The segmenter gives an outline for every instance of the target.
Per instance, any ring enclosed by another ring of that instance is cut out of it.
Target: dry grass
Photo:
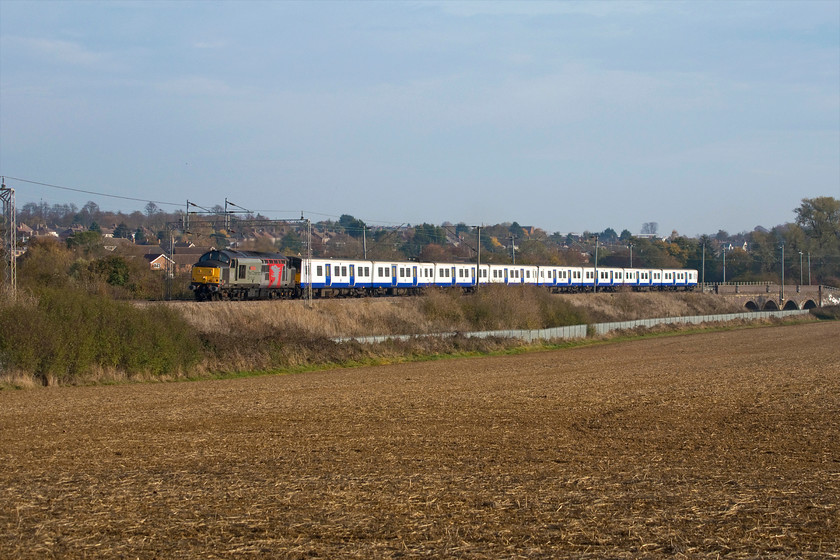
[[[840,344],[840,324],[833,322],[644,340],[511,357],[443,361],[297,375],[189,383],[0,391],[0,557],[5,558],[548,558],[827,558],[840,556]]]
[[[213,332],[221,334],[283,332],[293,331],[314,337],[330,338],[344,336],[360,336],[372,333],[377,334],[414,332],[421,333],[430,332],[434,325],[422,316],[417,300],[413,298],[383,298],[385,299],[313,300],[311,309],[302,301],[216,302],[175,302],[171,304],[182,313],[187,320],[201,332],[208,333]]]
[[[628,292],[581,294],[564,294],[556,296],[574,305],[586,309],[592,322],[624,321],[656,317],[669,317],[720,314],[745,312],[744,308],[737,303],[711,294],[692,293]]]
[[[463,296],[447,291],[432,291],[425,297],[345,300],[314,300],[312,309],[308,309],[302,301],[226,302],[201,303],[189,302],[172,303],[196,329],[203,333],[276,333],[294,331],[305,336],[329,338],[333,337],[399,334],[421,334],[439,332],[513,328],[541,328],[541,299],[553,299],[567,303],[570,308],[580,310],[584,322],[616,321],[655,317],[739,312],[744,310],[739,306],[710,294],[676,293],[638,293],[549,295],[541,291],[520,291],[507,289],[491,293],[487,290],[493,315],[486,323],[481,323],[482,302],[478,296]]]

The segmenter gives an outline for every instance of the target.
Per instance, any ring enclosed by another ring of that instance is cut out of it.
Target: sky
[[[140,211],[150,199],[165,211],[186,210],[186,200],[207,208],[229,202],[272,218],[336,219],[346,213],[373,225],[461,222],[472,225],[514,222],[562,233],[616,229],[639,233],[646,222],[658,222],[660,234],[735,233],[792,222],[803,198],[840,195],[840,0],[803,1],[431,2],[120,1],[94,2],[0,0],[0,173],[15,191],[18,209],[28,202],[97,204],[104,210]]]

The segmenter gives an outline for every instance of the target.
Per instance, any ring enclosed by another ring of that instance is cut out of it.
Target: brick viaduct
[[[727,299],[739,301],[745,309],[756,311],[806,309],[840,304],[840,289],[828,286],[792,285],[785,285],[761,283],[729,283],[725,284],[707,284],[703,290],[707,293],[715,293]]]

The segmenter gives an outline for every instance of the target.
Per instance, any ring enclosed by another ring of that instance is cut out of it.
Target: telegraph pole
[[[598,246],[599,238],[597,234],[595,237],[595,244],[594,267],[594,293],[597,293],[598,281]]]
[[[481,226],[477,226],[477,266],[476,275],[477,273],[476,282],[476,291],[478,291],[480,282],[481,263],[480,259],[481,253],[480,254],[481,247],[480,234],[481,230]]]
[[[307,290],[305,300],[305,307],[312,308],[312,268],[311,262],[312,258],[312,227],[311,220],[306,219],[307,229],[307,257],[306,272],[308,280],[307,283]],[[303,219],[303,212],[302,217]]]
[[[781,277],[780,298],[780,306],[784,299],[784,242],[782,242],[781,247]]]
[[[511,252],[512,264],[515,265],[515,238],[512,234],[510,237],[511,243]]]
[[[801,286],[803,283],[803,252],[799,250],[800,260],[800,280],[799,285]]]
[[[5,271],[4,282],[9,288],[13,300],[16,295],[16,239],[17,235],[16,224],[15,189],[7,188],[5,184],[5,176],[0,179],[0,200],[2,201],[3,219],[3,243],[1,253],[3,253],[3,264]]]

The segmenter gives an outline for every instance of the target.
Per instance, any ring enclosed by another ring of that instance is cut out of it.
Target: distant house
[[[177,244],[175,250],[171,257],[159,246],[150,247],[144,258],[149,262],[151,270],[161,270],[165,269],[165,264],[167,260],[172,264],[175,273],[186,272],[197,262],[200,256],[207,252],[216,249],[212,246],[199,247],[194,245],[187,247],[178,247]]]
[[[20,223],[17,227],[17,236],[19,240],[25,243],[33,236],[34,230],[28,226],[24,223]]]
[[[725,242],[721,244],[722,250],[726,252],[730,252],[736,249],[740,249],[746,252],[748,247],[748,244],[745,240],[742,245],[738,245],[731,242]]]
[[[198,259],[198,256],[189,254],[181,254],[177,253],[173,255],[174,269],[176,273],[189,272]]]
[[[314,244],[326,245],[331,239],[330,235],[326,232],[319,232],[313,230],[311,233],[313,245]]]
[[[53,229],[48,228],[44,225],[39,225],[34,228],[33,233],[33,237],[59,237],[59,234]]]
[[[148,253],[143,256],[149,262],[150,270],[165,270],[167,267],[167,261],[174,264],[174,261],[162,253],[158,254],[154,253]]]
[[[59,235],[60,238],[64,240],[78,233],[83,232],[88,230],[83,225],[75,224],[62,231]]]

